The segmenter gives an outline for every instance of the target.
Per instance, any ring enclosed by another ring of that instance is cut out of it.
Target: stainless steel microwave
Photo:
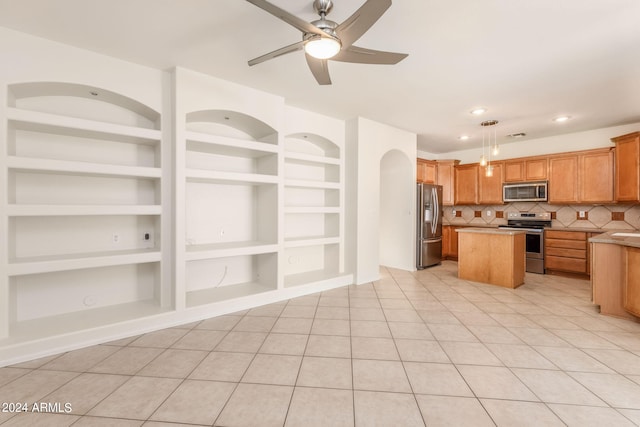
[[[542,181],[540,182],[513,183],[503,184],[503,201],[506,202],[529,201],[548,201],[548,181]]]

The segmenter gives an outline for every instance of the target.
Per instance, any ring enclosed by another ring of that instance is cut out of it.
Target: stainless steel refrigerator
[[[417,183],[417,248],[416,252],[417,256],[417,268],[420,269],[441,263],[442,253],[442,212],[441,208],[442,192],[442,186],[429,184]]]

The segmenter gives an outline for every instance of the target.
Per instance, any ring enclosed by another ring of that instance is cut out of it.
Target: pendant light
[[[481,157],[480,164],[482,166],[486,166],[485,171],[485,176],[489,177],[493,177],[493,167],[491,164],[491,157],[499,155],[499,147],[497,143],[496,125],[498,124],[498,120],[488,120],[482,122],[481,125],[483,128],[483,153]],[[485,156],[485,134],[487,134],[488,160]],[[491,130],[485,130],[489,127],[493,127],[493,146],[491,140]]]

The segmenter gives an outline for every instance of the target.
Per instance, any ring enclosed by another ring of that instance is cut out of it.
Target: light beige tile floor
[[[640,324],[599,315],[590,301],[589,281],[546,275],[526,274],[526,285],[514,290],[458,280],[456,263],[446,261],[440,266],[413,273],[382,267],[380,280],[369,284],[346,287],[71,352],[0,369],[0,401],[5,403],[36,402],[71,404],[72,412],[63,414],[0,412],[2,426],[257,426],[557,426],[640,426]]]

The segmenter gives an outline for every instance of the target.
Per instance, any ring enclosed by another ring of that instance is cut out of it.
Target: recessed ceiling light
[[[555,118],[554,117],[553,121],[559,123],[567,121],[572,117],[570,116],[559,116]]]
[[[507,136],[515,138],[520,138],[526,136],[526,133],[522,132],[518,133],[510,134]]]
[[[458,139],[464,141],[470,139],[470,136],[466,135],[462,135],[458,137]]]
[[[483,107],[479,107],[471,110],[470,113],[474,115],[480,115],[485,113],[486,111],[487,113],[487,109]]]

